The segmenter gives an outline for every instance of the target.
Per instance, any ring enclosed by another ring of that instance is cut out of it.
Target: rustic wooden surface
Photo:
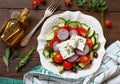
[[[6,71],[6,67],[4,63],[3,62],[2,57],[4,54],[7,47],[0,39],[0,77],[8,77],[13,78],[22,79],[24,74],[30,70],[34,67],[40,64],[39,57],[39,55],[37,51],[36,51],[33,53],[31,61],[24,67],[18,72],[15,71],[16,62],[21,59],[21,58],[25,52],[27,52],[33,45],[36,46],[37,46],[37,36],[39,35],[40,31],[41,25],[38,30],[34,35],[27,46],[23,48],[19,47],[19,48],[23,49],[22,50],[19,57],[13,60],[10,60],[9,67],[10,71],[8,72]],[[31,4],[31,1],[33,0],[0,0],[0,26],[2,26],[2,25],[6,20],[10,18],[10,13],[13,11],[20,11],[24,8],[27,7],[31,12],[30,16],[31,24],[29,28],[27,28],[26,32],[29,32],[37,23],[43,16],[45,10],[49,5],[51,0],[45,0],[47,1],[45,5],[41,4],[40,5],[38,10],[34,10]],[[107,3],[109,7],[109,9],[106,13],[106,19],[107,19],[111,20],[112,24],[112,28],[110,29],[104,28],[104,33],[106,37],[107,42],[105,47],[109,46],[111,43],[117,40],[120,40],[120,8],[119,3],[120,5],[120,0],[104,0],[108,2]],[[82,12],[90,15],[94,15],[85,9],[78,7],[75,2],[75,0],[74,1],[71,7],[68,7],[64,5],[63,0],[62,3],[61,2],[60,6],[56,12],[54,14],[62,13],[63,12],[67,10],[76,11],[82,11]],[[100,17],[97,13],[96,15],[98,20],[100,21]]]

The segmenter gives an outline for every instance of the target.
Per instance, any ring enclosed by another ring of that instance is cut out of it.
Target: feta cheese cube
[[[86,39],[82,37],[75,34],[73,34],[70,39],[71,41],[70,40],[70,44],[73,48],[77,48],[82,51],[83,51],[86,43]]]
[[[75,54],[73,49],[69,44],[70,40],[66,40],[68,41],[65,41],[61,43],[56,45],[61,54],[64,60],[65,59],[66,59],[74,55]]]

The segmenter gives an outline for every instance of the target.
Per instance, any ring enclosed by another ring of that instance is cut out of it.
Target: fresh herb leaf
[[[17,71],[22,68],[26,63],[27,65],[27,63],[31,57],[32,53],[36,50],[36,47],[34,47],[30,49],[23,57],[17,64],[16,67],[16,71]]]
[[[81,7],[84,6],[86,4],[86,0],[76,0],[76,4],[79,4],[77,5]]]
[[[10,52],[10,48],[7,48],[5,52],[5,56],[3,56],[3,60],[7,68],[7,72],[9,72],[9,68],[8,65],[9,67],[9,62]]]
[[[6,51],[5,55],[8,59],[10,55],[10,48],[7,48]]]

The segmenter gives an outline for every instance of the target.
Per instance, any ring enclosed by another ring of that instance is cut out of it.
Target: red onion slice
[[[71,62],[75,62],[79,57],[79,56],[80,55],[76,54],[72,56],[68,58],[67,57],[67,61]]]
[[[85,45],[84,51],[82,51],[78,49],[75,50],[75,52],[79,55],[85,55],[89,52],[89,48],[88,45]]]
[[[76,34],[77,35],[79,33],[75,30],[70,30],[70,36],[72,36],[72,34]]]
[[[56,51],[57,53],[58,50],[59,49],[55,46],[60,43],[57,41],[56,40],[53,44],[53,51]]]
[[[69,31],[66,29],[60,29],[58,32],[57,37],[61,40],[66,40],[69,36]]]

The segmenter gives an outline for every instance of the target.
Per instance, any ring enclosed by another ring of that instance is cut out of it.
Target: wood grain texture
[[[39,35],[42,25],[41,25],[38,30],[34,35],[27,46],[25,48],[17,47],[20,48],[22,50],[19,57],[13,60],[10,60],[9,69],[10,67],[10,72],[6,72],[6,68],[5,64],[4,64],[1,56],[3,56],[7,47],[0,39],[0,77],[9,77],[13,78],[22,79],[24,74],[30,70],[34,67],[40,64],[40,61],[38,52],[36,51],[33,53],[31,61],[23,68],[18,72],[15,71],[15,68],[16,64],[22,57],[33,45],[36,46],[38,45],[37,40],[37,36]],[[10,18],[10,13],[13,11],[20,11],[24,8],[26,7],[30,9],[31,13],[30,14],[29,19],[31,22],[31,24],[29,28],[26,28],[26,35],[29,31],[33,30],[32,29],[38,22],[43,16],[45,10],[49,5],[51,0],[45,0],[47,1],[45,5],[41,4],[40,3],[39,8],[38,10],[34,10],[31,4],[31,1],[33,0],[0,0],[0,26],[2,26],[5,21]],[[106,21],[107,19],[111,20],[112,24],[112,29],[104,28],[104,32],[107,42],[105,47],[107,47],[113,42],[117,40],[120,40],[120,8],[119,3],[120,5],[120,0],[106,0],[109,7],[109,10],[105,13],[106,17]],[[77,6],[75,0],[74,1],[72,6],[70,7],[65,6],[63,0],[62,1],[62,3],[61,3],[59,8],[58,9],[54,14],[58,14],[63,12],[67,10],[74,11],[80,11],[86,14],[93,15],[100,21],[100,15],[97,13],[93,14],[88,11],[84,8],[81,8]]]

